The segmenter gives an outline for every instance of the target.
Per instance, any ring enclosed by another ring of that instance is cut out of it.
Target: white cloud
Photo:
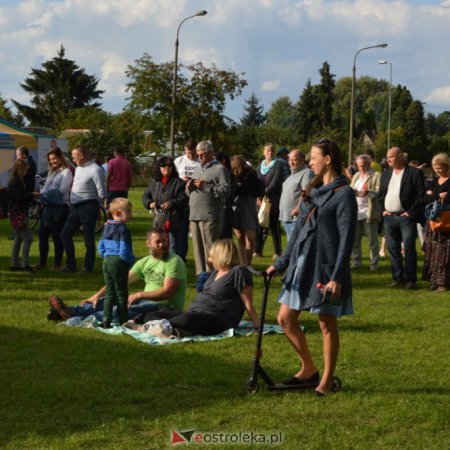
[[[125,71],[128,63],[120,54],[114,53],[109,53],[99,57],[103,60],[100,77],[99,88],[113,95],[122,95],[125,93],[126,85],[126,80]]]
[[[192,47],[180,50],[179,55],[179,61],[180,61],[186,64],[191,64],[200,61],[204,62],[208,65],[213,63],[219,66],[221,65],[221,60],[218,53],[217,49],[211,48],[195,48]]]
[[[43,40],[39,41],[34,45],[35,53],[41,57],[46,60],[55,57],[57,53],[61,46],[61,43],[56,40]]]
[[[424,100],[428,103],[433,103],[438,105],[442,105],[448,107],[450,104],[450,86],[443,86],[445,87],[440,87],[432,90],[425,98]]]
[[[266,92],[270,92],[275,91],[279,88],[280,84],[280,81],[278,80],[265,80],[261,85],[261,91]]]
[[[389,48],[371,50],[358,57],[357,76],[365,75],[386,78],[386,68],[377,64],[378,58],[393,62],[394,83],[407,86],[416,98],[427,102],[426,109],[441,110],[450,104],[445,86],[450,86],[450,59],[446,58],[450,36],[450,1],[400,0],[229,0],[223,1],[187,0],[17,0],[15,6],[0,6],[0,66],[0,90],[14,98],[23,98],[24,92],[18,84],[44,61],[55,56],[61,44],[66,48],[66,55],[89,73],[99,76],[101,89],[105,89],[104,106],[117,108],[121,97],[124,106],[125,67],[147,51],[157,63],[173,60],[176,31],[181,19],[205,8],[208,16],[194,18],[184,24],[180,34],[180,61],[187,64],[198,61],[245,73],[249,84],[239,102],[253,91],[263,100],[266,110],[277,95],[288,95],[295,102],[309,77],[315,84],[319,78],[318,71],[326,59],[337,78],[351,75],[352,57],[359,48],[385,41],[389,43]]]
[[[116,73],[122,73],[126,70],[127,62],[120,54],[114,53],[110,53],[102,56],[103,62],[101,69],[102,76],[107,79]]]

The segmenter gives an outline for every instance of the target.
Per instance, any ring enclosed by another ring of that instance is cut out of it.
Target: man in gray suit
[[[282,191],[279,208],[280,210],[280,220],[282,223],[286,233],[288,242],[296,220],[299,213],[299,206],[301,194],[306,188],[306,187],[313,176],[313,173],[305,163],[305,156],[299,149],[294,149],[289,154],[288,161],[290,168],[291,174],[284,182],[282,186]]]
[[[214,159],[213,147],[211,141],[202,141],[197,146],[196,151],[202,167],[196,168],[186,186],[189,197],[190,216],[189,216],[195,260],[196,274],[214,270],[208,262],[210,248],[215,240],[219,239],[220,229],[220,221],[222,206],[225,200],[229,197],[231,190],[229,175],[225,167]]]

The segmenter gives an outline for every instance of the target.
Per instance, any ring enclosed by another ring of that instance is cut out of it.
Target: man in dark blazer
[[[380,207],[383,215],[387,246],[390,254],[393,282],[388,286],[396,287],[406,283],[407,289],[417,289],[417,254],[416,249],[417,223],[423,221],[423,199],[425,192],[425,182],[423,172],[416,168],[407,165],[403,153],[399,147],[393,147],[387,151],[387,161],[389,168],[382,173],[379,194]],[[402,254],[402,242],[404,247],[404,262]]]

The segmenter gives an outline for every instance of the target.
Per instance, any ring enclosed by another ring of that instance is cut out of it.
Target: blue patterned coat
[[[351,281],[350,260],[354,239],[357,220],[357,204],[355,194],[344,176],[340,175],[330,183],[313,189],[309,201],[302,201],[301,210],[294,227],[292,236],[285,251],[273,266],[280,272],[287,268],[283,281],[286,289],[290,290],[293,282],[299,256],[303,253],[304,259],[297,273],[299,280],[299,294],[302,301],[302,309],[308,309],[321,303],[322,297],[316,286],[318,282],[325,284],[331,280],[342,284],[341,299],[351,298],[352,288]],[[315,206],[317,207],[305,223],[308,214]]]

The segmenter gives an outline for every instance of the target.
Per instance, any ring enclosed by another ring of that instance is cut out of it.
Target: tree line
[[[320,82],[314,85],[309,78],[296,101],[284,96],[274,101],[266,113],[258,97],[253,93],[246,99],[243,114],[238,122],[225,115],[226,103],[241,95],[248,83],[244,73],[223,70],[214,65],[208,67],[200,62],[185,66],[179,64],[175,115],[176,131],[175,140],[179,147],[190,137],[197,140],[212,139],[216,147],[229,154],[241,154],[249,158],[257,158],[264,143],[273,142],[279,145],[306,150],[320,137],[327,136],[338,142],[345,155],[348,144],[351,77],[336,78],[326,60],[319,70]],[[30,96],[30,106],[11,99],[15,112],[8,106],[8,102],[0,96],[0,116],[21,125],[50,128],[57,135],[68,129],[87,129],[88,133],[68,135],[70,145],[84,144],[101,156],[105,156],[116,145],[123,145],[131,156],[152,152],[165,153],[169,139],[172,87],[173,62],[157,63],[146,53],[126,68],[128,101],[122,112],[114,114],[102,110],[100,101],[104,92],[97,88],[99,80],[95,75],[90,75],[74,61],[66,58],[65,49],[62,45],[55,57],[43,63],[41,68],[32,68],[30,74],[20,85]],[[399,146],[407,152],[410,158],[426,162],[437,152],[448,152],[450,140],[450,110],[436,116],[425,112],[422,102],[413,98],[406,86],[392,86],[391,146]],[[361,77],[355,82],[354,153],[362,152],[368,147],[374,149],[379,159],[386,153],[387,143],[389,82],[371,77]]]

